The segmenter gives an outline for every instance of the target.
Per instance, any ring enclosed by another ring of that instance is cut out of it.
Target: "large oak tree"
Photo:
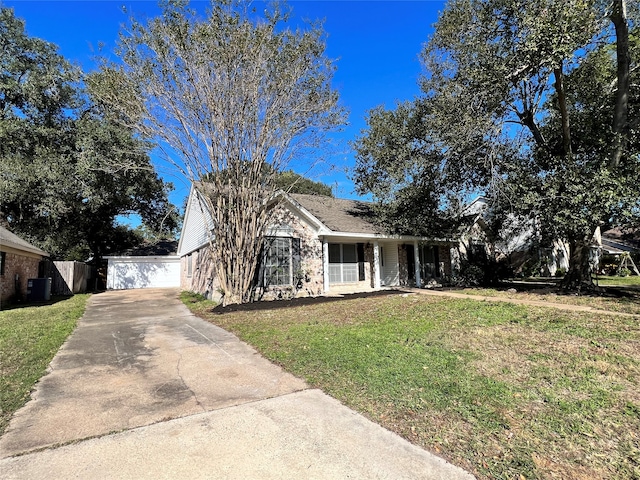
[[[495,213],[514,214],[540,226],[544,239],[563,239],[571,245],[570,271],[565,280],[568,288],[590,282],[588,247],[596,227],[638,216],[639,184],[638,180],[637,109],[638,103],[637,70],[638,52],[634,45],[632,17],[624,0],[449,0],[435,27],[435,31],[421,53],[425,71],[421,84],[424,95],[411,104],[398,107],[396,124],[404,129],[419,122],[419,128],[406,139],[394,128],[384,142],[371,140],[381,135],[380,119],[389,113],[382,110],[372,111],[368,129],[355,143],[358,159],[357,182],[363,191],[371,191],[388,204],[397,204],[396,192],[411,196],[418,209],[422,192],[397,175],[389,177],[387,172],[416,171],[420,179],[424,170],[436,187],[426,204],[442,207],[445,193],[461,198],[470,192],[483,192],[492,198]],[[394,185],[392,189],[380,190],[385,183]],[[591,69],[599,75],[584,74]],[[418,147],[422,155],[412,153]],[[382,175],[375,170],[381,166]]]
[[[128,246],[136,237],[129,228],[117,224],[117,216],[135,213],[152,229],[164,228],[166,235],[177,225],[167,198],[169,187],[156,174],[147,155],[148,145],[136,138],[131,130],[112,120],[112,113],[85,94],[82,83],[83,75],[59,54],[55,45],[26,34],[24,24],[9,8],[0,8],[0,220],[13,231],[47,251],[55,258],[85,260],[90,256],[98,257]]]

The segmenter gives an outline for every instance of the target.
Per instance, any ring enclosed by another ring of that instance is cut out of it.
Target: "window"
[[[359,281],[359,273],[357,249],[356,244],[329,244],[329,283],[352,283]]]
[[[190,278],[192,277],[193,267],[193,265],[192,254],[188,254],[190,255],[187,255],[187,277]]]
[[[293,284],[294,263],[299,263],[299,239],[284,237],[267,237],[265,246],[263,266],[264,272],[264,286],[284,286]]]
[[[6,256],[6,252],[0,252],[0,275],[4,275],[5,273],[5,266]]]

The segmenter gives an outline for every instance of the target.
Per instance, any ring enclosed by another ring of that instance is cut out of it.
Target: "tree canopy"
[[[333,197],[332,190],[330,186],[319,181],[312,180],[291,170],[286,170],[279,173],[275,178],[275,187],[289,193],[294,193],[326,196]]]
[[[473,192],[483,193],[491,199],[495,212],[535,220],[546,240],[561,239],[570,243],[572,256],[569,280],[578,285],[588,274],[587,248],[596,226],[638,220],[640,196],[638,126],[638,61],[636,11],[628,11],[626,1],[568,0],[449,0],[421,54],[425,72],[421,80],[422,97],[413,102],[400,105],[394,111],[374,110],[368,119],[369,127],[355,143],[358,162],[355,180],[361,191],[370,191],[392,208],[403,193],[416,208],[425,207],[438,211]],[[412,178],[425,178],[427,197],[422,188],[413,186]],[[398,117],[388,124],[383,118],[392,116]]]
[[[213,1],[205,18],[182,5],[167,2],[161,15],[144,23],[133,20],[128,30],[122,32],[119,44],[120,63],[106,66],[94,79],[93,88],[143,135],[156,141],[168,159],[196,186],[203,186],[201,194],[213,216],[211,249],[218,281],[224,294],[224,304],[251,301],[256,269],[270,212],[266,202],[277,188],[276,177],[291,161],[320,146],[326,132],[344,123],[344,113],[330,84],[335,66],[325,55],[324,33],[320,25],[294,30],[287,26],[288,15],[279,3],[268,8],[262,17],[252,10],[249,1]],[[194,182],[207,177],[206,185]]]
[[[0,174],[0,220],[14,232],[42,248],[55,258],[85,260],[90,256],[98,257],[127,247],[138,238],[128,228],[117,224],[117,216],[135,213],[140,215],[144,223],[154,228],[162,225],[167,235],[176,227],[177,216],[171,214],[165,218],[171,207],[167,199],[170,186],[157,177],[147,155],[148,145],[137,138],[131,130],[114,121],[104,105],[96,102],[83,89],[83,73],[71,65],[58,53],[55,45],[26,34],[24,24],[9,8],[0,8],[0,160],[2,167]]]

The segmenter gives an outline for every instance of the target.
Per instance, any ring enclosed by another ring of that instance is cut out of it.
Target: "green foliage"
[[[53,357],[75,327],[77,320],[83,315],[88,295],[77,295],[68,299],[53,299],[50,305],[26,306],[0,311],[0,434],[4,431],[13,413],[21,407],[28,400],[30,391],[46,370]]]
[[[631,272],[631,270],[627,268],[620,268],[618,271],[618,276],[622,277],[626,277],[630,276]]]
[[[333,197],[332,190],[330,186],[318,181],[314,181],[299,174],[298,174],[291,170],[280,172],[275,178],[275,184],[276,188],[281,189],[288,193],[293,193],[328,196]]]
[[[25,34],[23,22],[16,18],[10,8],[0,8],[0,155],[0,189],[3,193],[0,202],[1,219],[13,231],[57,258],[84,260],[91,255],[98,257],[130,245],[137,237],[116,223],[116,216],[137,213],[149,227],[162,225],[167,234],[176,227],[176,214],[165,218],[169,205],[167,195],[171,187],[156,176],[147,154],[149,145],[136,138],[131,130],[115,122],[112,114],[85,93],[82,83],[82,73],[67,62],[52,44]]]
[[[640,146],[638,128],[640,47],[633,15],[621,22],[631,30],[628,45],[631,85],[628,94],[628,115],[618,106],[618,80],[625,56],[625,35],[612,33],[612,23],[624,1],[598,2],[591,0],[452,0],[447,3],[421,56],[426,71],[420,84],[425,95],[411,103],[403,103],[390,112],[379,108],[369,113],[368,128],[355,143],[357,163],[354,180],[361,192],[370,192],[379,197],[391,217],[401,193],[416,210],[453,213],[451,195],[460,199],[472,192],[483,192],[490,198],[494,217],[499,220],[515,215],[537,225],[543,247],[560,238],[569,242],[572,249],[568,281],[579,284],[588,266],[587,246],[597,225],[640,223]],[[420,231],[425,218],[406,214],[409,230]],[[613,131],[613,118],[623,119],[621,130]],[[621,46],[620,54],[615,48],[617,39]]]

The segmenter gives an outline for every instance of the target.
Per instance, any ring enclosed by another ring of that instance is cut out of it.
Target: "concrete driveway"
[[[92,296],[78,327],[51,363],[50,372],[39,382],[30,402],[16,413],[4,435],[0,439],[0,478],[275,478],[383,478],[466,479],[474,477],[371,422],[273,364],[231,334],[192,315],[178,299],[177,289],[147,289],[109,292]]]

